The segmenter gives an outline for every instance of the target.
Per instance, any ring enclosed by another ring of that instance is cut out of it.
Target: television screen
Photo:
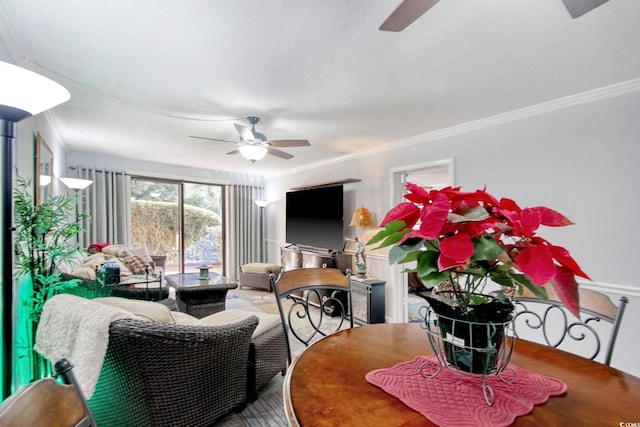
[[[286,194],[286,238],[288,243],[337,250],[341,250],[344,244],[343,231],[343,185],[288,192]]]

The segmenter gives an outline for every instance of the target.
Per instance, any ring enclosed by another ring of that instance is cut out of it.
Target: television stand
[[[308,252],[312,252],[320,254],[331,254],[337,251],[330,249],[306,245],[294,245],[301,251]]]

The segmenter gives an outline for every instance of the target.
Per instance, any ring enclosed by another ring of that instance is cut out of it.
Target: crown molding
[[[434,141],[484,128],[490,127],[544,114],[560,110],[633,93],[640,91],[640,79],[633,79],[561,98],[504,113],[449,127],[400,140],[358,152],[339,156],[329,159],[282,171],[267,177],[282,176],[305,171],[312,169],[341,163],[346,161],[392,151],[431,141]]]

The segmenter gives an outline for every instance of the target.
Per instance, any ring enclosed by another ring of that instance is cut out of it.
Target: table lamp
[[[365,228],[374,226],[370,211],[362,206],[354,211],[349,227],[361,227]],[[357,246],[355,263],[357,276],[361,278],[366,278],[366,262],[364,245],[361,238],[356,237],[355,239]]]

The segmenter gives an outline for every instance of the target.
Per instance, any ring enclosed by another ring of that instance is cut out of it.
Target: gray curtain
[[[90,211],[92,222],[84,221],[85,232],[80,235],[80,247],[85,248],[93,243],[106,242],[112,244],[130,244],[130,217],[129,213],[130,189],[130,178],[123,172],[92,169],[87,167],[75,166],[76,177],[93,180],[93,184],[80,192],[84,196],[80,207],[81,211]]]
[[[255,204],[255,200],[263,199],[264,187],[245,185],[233,185],[228,187],[227,203],[227,236],[228,260],[226,275],[236,277],[241,265],[252,262],[264,262],[264,239],[263,214],[262,209]]]

